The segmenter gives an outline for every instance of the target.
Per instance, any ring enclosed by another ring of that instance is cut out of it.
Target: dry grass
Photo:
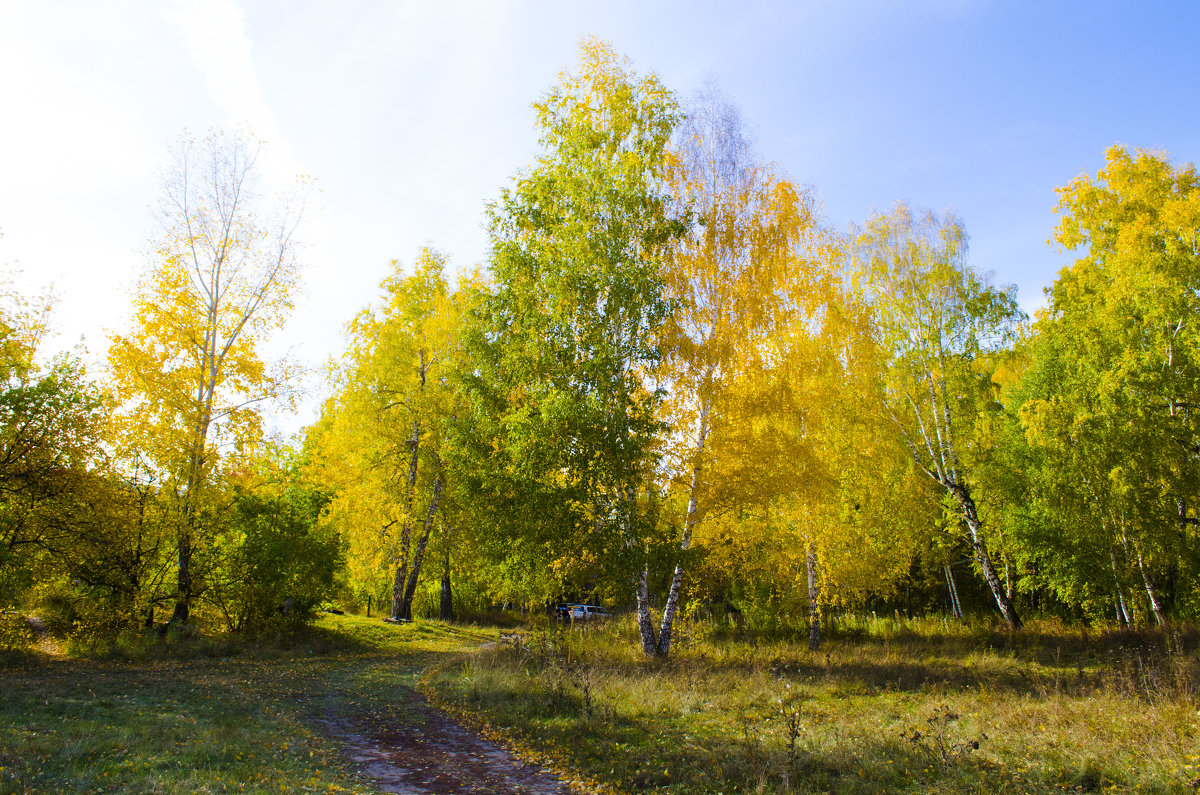
[[[686,628],[683,643],[667,663],[642,658],[629,622],[583,632],[555,628],[533,631],[521,644],[497,648],[443,669],[429,681],[445,701],[477,713],[523,742],[625,792],[922,792],[1192,791],[1200,749],[1196,686],[1200,670],[1194,630],[1165,633],[1090,633],[1052,623],[1036,623],[1016,636],[989,628],[929,622],[868,622],[846,626],[817,653],[786,637],[769,639],[697,626]]]

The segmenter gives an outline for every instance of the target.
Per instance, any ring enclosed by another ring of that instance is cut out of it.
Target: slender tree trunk
[[[656,648],[656,655],[664,658],[668,656],[673,633],[673,624],[677,608],[678,599],[682,584],[684,572],[682,567],[677,565],[674,571],[666,602],[664,607]],[[684,544],[680,547],[686,551],[688,545]]]
[[[216,261],[207,313],[207,323],[204,342],[204,362],[196,392],[196,402],[199,412],[195,419],[194,434],[188,461],[184,487],[181,531],[177,542],[178,562],[176,601],[171,622],[175,624],[187,624],[190,618],[190,602],[195,590],[191,563],[194,550],[194,532],[196,528],[196,502],[204,477],[205,448],[207,443],[207,434],[212,422],[213,404],[220,368],[217,346],[218,315],[223,256]],[[236,334],[228,341],[231,345]]]
[[[1022,624],[1003,584],[995,569],[983,543],[980,533],[981,525],[974,502],[965,486],[957,485],[951,489],[959,503],[965,521],[967,525],[973,550],[977,561],[1002,615],[1010,629],[1019,629]]]
[[[417,545],[403,598],[401,618],[412,620],[411,608],[421,569],[425,550],[430,536],[442,489],[442,482],[439,474],[434,480],[433,491],[426,517],[424,521],[423,531]]]
[[[184,488],[181,524],[177,541],[177,591],[171,624],[187,624],[190,618],[190,601],[195,591],[191,564],[194,551],[194,531],[196,527],[196,501],[203,477],[203,454],[209,422],[207,413],[197,421],[196,436],[189,459],[187,475]],[[200,394],[205,395],[202,388]]]
[[[405,584],[406,586],[408,569],[406,556],[397,567],[394,578],[392,590],[392,600],[391,619],[395,621],[401,620],[404,617],[402,608]]]
[[[402,522],[399,549],[399,561],[393,584],[391,614],[393,620],[407,619],[403,610],[405,589],[408,575],[412,520],[412,515],[415,499],[419,457],[420,422],[414,420],[412,434],[409,441],[410,457],[407,481],[407,506]]]
[[[1016,598],[1015,586],[1011,574],[1011,570],[1007,556],[1002,554],[1004,569],[1004,579],[1006,594],[1010,603],[1014,602]]]
[[[1119,585],[1116,590],[1116,597],[1118,625],[1123,624],[1126,628],[1133,629],[1133,621],[1125,601],[1122,590]]]
[[[810,650],[815,651],[820,647],[820,623],[821,619],[820,604],[820,597],[817,573],[817,562],[814,545],[809,541],[806,546],[806,565],[809,611],[809,631],[808,646]]]
[[[177,593],[171,623],[175,625],[188,623],[190,615],[190,599],[192,590],[191,567],[192,550],[190,534],[186,528],[179,535],[177,543],[178,564],[177,581]]]
[[[698,492],[702,470],[702,458],[708,432],[708,418],[711,404],[706,400],[701,408],[700,425],[697,441],[694,450],[694,458],[686,517],[680,544],[681,551],[685,552],[689,549],[693,531],[698,515]],[[665,659],[669,654],[673,631],[673,624],[683,580],[684,572],[682,566],[676,565],[665,604],[655,653]]]
[[[1114,550],[1110,549],[1110,559],[1114,581],[1115,604],[1118,626],[1124,625],[1126,627],[1132,629],[1133,625],[1131,619],[1123,594],[1121,579],[1119,575]]]
[[[444,621],[453,621],[455,617],[453,609],[452,588],[450,566],[450,556],[448,548],[445,557],[445,563],[441,583],[440,614],[440,619]]]
[[[1151,572],[1144,564],[1143,557],[1140,548],[1135,544],[1138,566],[1142,576],[1144,586],[1149,599],[1151,609],[1159,626],[1166,625],[1165,612],[1155,586]]]
[[[637,617],[643,650],[646,655],[656,655],[658,648],[650,605],[649,590],[649,567],[647,563],[640,572],[637,579],[635,592],[637,607]]]
[[[961,620],[963,615],[951,566],[949,563],[944,563],[944,571],[949,594],[952,613],[955,618]]]

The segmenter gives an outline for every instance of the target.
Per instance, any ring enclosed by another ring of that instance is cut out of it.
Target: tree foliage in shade
[[[17,292],[6,280],[0,283],[0,604],[8,605],[34,581],[43,577],[48,567],[43,559],[48,553],[54,557],[52,569],[64,564],[63,554],[53,552],[74,545],[72,526],[79,493],[87,490],[91,482],[88,469],[99,440],[102,420],[102,395],[88,379],[82,363],[70,356],[61,356],[46,365],[38,361],[39,350],[48,327],[51,296],[30,299]]]

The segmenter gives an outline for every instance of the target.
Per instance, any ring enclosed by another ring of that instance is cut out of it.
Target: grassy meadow
[[[394,698],[397,691],[409,691],[422,669],[468,649],[478,648],[482,636],[477,630],[437,624],[394,626],[357,617],[324,615],[315,627],[297,634],[229,640],[183,639],[109,652],[100,659],[47,657],[32,653],[9,653],[0,670],[0,792],[119,792],[142,793],[249,792],[375,792],[375,787],[347,764],[337,743],[322,736],[319,722],[334,712],[370,729],[409,724],[408,701]]]
[[[528,757],[607,793],[895,793],[1192,792],[1200,779],[1200,660],[1193,628],[1138,633],[1097,631],[1038,621],[1015,635],[988,626],[936,620],[843,622],[815,653],[797,631],[749,632],[715,624],[685,624],[668,662],[643,658],[631,620],[574,628],[538,621],[515,632],[428,622],[397,626],[353,616],[324,615],[311,630],[254,638],[176,638],[99,651],[49,655],[32,646],[0,657],[0,792],[375,792],[375,785],[346,761],[338,741],[325,736],[322,723],[336,716],[377,737],[421,728],[413,691]]]
[[[630,621],[585,630],[538,629],[516,642],[441,667],[426,683],[446,707],[503,729],[515,744],[533,748],[623,792],[722,793],[905,793],[1114,791],[1191,792],[1200,784],[1200,702],[1194,689],[1199,671],[1195,632],[1101,633],[1037,622],[1018,634],[934,620],[907,622],[873,620],[860,626],[844,626],[813,653],[801,635],[766,637],[696,626],[687,629],[667,663],[642,659]]]

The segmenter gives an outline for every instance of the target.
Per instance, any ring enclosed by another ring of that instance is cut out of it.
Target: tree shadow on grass
[[[598,706],[589,713],[581,696],[562,692],[540,705],[533,702],[509,704],[509,713],[494,718],[519,729],[531,744],[544,748],[584,775],[616,785],[621,791],[706,792],[837,793],[1016,792],[1097,791],[1110,787],[1127,788],[1139,784],[1120,764],[1096,758],[1008,766],[994,756],[984,732],[972,732],[953,719],[941,723],[913,718],[921,725],[891,734],[810,724],[799,728],[792,745],[780,716],[744,719],[739,730],[721,734],[702,734],[694,726],[664,718],[634,718]]]
[[[676,653],[672,660],[656,664],[665,669],[707,677],[732,672],[748,675],[765,673],[794,682],[818,681],[835,684],[837,694],[872,695],[884,690],[913,692],[960,691],[983,686],[992,691],[1035,696],[1051,694],[1085,695],[1107,687],[1142,699],[1171,698],[1193,694],[1188,682],[1200,681],[1200,660],[1195,653],[1200,637],[1194,626],[1164,630],[1112,631],[1092,633],[1027,630],[1017,633],[993,631],[970,636],[959,634],[902,634],[897,636],[843,635],[828,639],[822,649],[814,652],[799,644],[777,643],[753,647],[699,645]]]

